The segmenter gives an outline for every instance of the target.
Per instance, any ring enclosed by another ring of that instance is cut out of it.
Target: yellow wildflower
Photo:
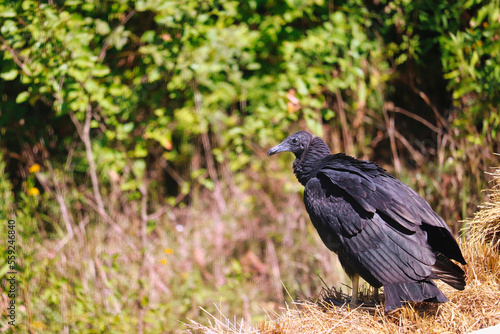
[[[162,265],[166,265],[167,264],[167,260],[165,259],[161,259],[160,262]]]
[[[38,188],[34,187],[33,187],[28,190],[28,195],[33,197],[34,196],[39,196],[40,194],[40,192]]]
[[[29,173],[35,173],[39,171],[40,171],[40,165],[39,165],[35,163],[35,164],[32,165],[29,169]]]
[[[173,249],[169,248],[165,248],[164,251],[167,255],[170,255],[174,253]]]
[[[38,329],[45,329],[45,327],[46,327],[44,323],[40,321],[35,321],[31,323],[32,327],[34,327]]]

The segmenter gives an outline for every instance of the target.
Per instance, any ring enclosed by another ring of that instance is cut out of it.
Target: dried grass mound
[[[480,210],[475,214],[473,219],[467,224],[470,232],[470,238],[472,242],[488,244],[492,247],[500,251],[500,169],[498,169],[492,174],[493,176],[492,183],[494,183],[488,194],[490,198],[490,200],[482,205]]]
[[[409,303],[401,308],[389,313],[384,312],[383,305],[377,306],[352,308],[325,303],[330,298],[319,298],[322,302],[310,300],[295,303],[292,308],[288,308],[280,315],[272,316],[273,320],[269,320],[258,325],[253,325],[231,322],[226,318],[222,321],[211,315],[211,325],[207,327],[196,324],[190,328],[203,333],[263,333],[267,334],[296,333],[439,333],[466,333],[500,324],[500,258],[499,253],[500,245],[500,169],[494,175],[494,185],[490,199],[468,224],[468,240],[459,243],[468,264],[462,268],[466,271],[466,290],[458,291],[441,282],[436,282],[450,301],[442,304],[421,303]],[[334,300],[343,299],[333,289]]]

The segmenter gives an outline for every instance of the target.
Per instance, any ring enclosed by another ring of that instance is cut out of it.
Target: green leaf
[[[105,21],[99,20],[101,19],[97,19],[93,22],[95,22],[96,30],[97,33],[101,35],[105,35],[109,34],[111,30],[110,29],[109,24]]]
[[[110,69],[107,66],[100,64],[98,65],[97,65],[92,69],[92,73],[94,77],[103,77],[110,73]]]
[[[21,103],[25,102],[29,97],[30,95],[30,93],[26,91],[25,91],[21,93],[16,97],[16,103],[20,104]]]
[[[254,63],[256,62],[252,63],[251,63],[247,65],[247,69],[250,70],[257,70],[261,68],[261,64],[259,63]]]
[[[11,81],[15,79],[16,78],[18,74],[18,70],[14,68],[12,68],[12,69],[2,73],[0,75],[1,78],[7,81]]]
[[[11,8],[6,8],[3,6],[1,7],[0,8],[0,17],[16,17],[16,12]]]
[[[127,133],[131,132],[134,128],[134,123],[132,122],[130,122],[123,125],[123,130],[126,134]]]
[[[128,92],[127,86],[120,84],[112,84],[109,88],[109,94],[111,94],[113,96],[117,96],[126,95],[124,94]]]
[[[306,85],[303,80],[299,77],[296,81],[297,89],[298,93],[304,96],[308,95],[308,90]]]
[[[311,132],[320,137],[324,136],[323,135],[323,130],[321,125],[317,120],[310,118],[306,118],[306,123],[309,128],[311,131]]]

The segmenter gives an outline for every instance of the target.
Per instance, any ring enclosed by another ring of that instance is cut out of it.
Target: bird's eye
[[[298,140],[296,139],[298,138],[293,138],[292,141],[293,144],[296,144]]]

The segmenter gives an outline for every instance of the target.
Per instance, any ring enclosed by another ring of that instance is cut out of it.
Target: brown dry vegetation
[[[499,256],[500,246],[500,169],[493,173],[493,183],[490,198],[467,224],[467,240],[460,242],[467,264],[464,268],[467,279],[467,288],[463,291],[458,291],[438,281],[439,287],[449,299],[449,302],[441,304],[419,303],[410,303],[394,312],[384,313],[383,306],[350,308],[346,306],[337,307],[321,302],[326,297],[339,298],[339,294],[332,290],[326,290],[319,299],[320,301],[304,300],[295,302],[280,314],[268,314],[268,320],[259,324],[251,325],[229,319],[221,315],[209,315],[210,326],[202,326],[196,323],[190,325],[190,329],[207,333],[262,333],[269,334],[292,333],[468,333],[472,331],[500,324],[500,261]]]

